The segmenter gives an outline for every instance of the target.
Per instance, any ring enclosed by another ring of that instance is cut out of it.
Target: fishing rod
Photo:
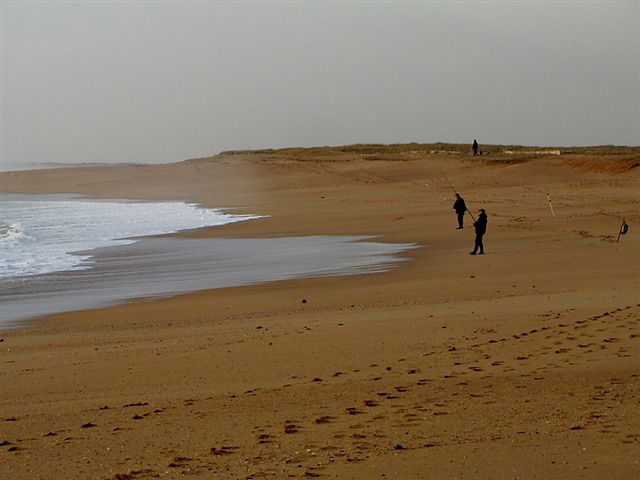
[[[617,239],[616,237],[616,242],[617,244],[620,240],[621,236],[627,234],[629,230],[629,224],[627,223],[625,218],[618,215],[614,213],[609,213],[602,211],[596,212],[601,215],[608,216],[616,218],[621,219],[621,224],[618,230]]]
[[[618,236],[617,237],[616,242],[619,242],[621,234],[622,235],[626,235],[628,231],[629,228],[627,222],[626,224],[626,220],[623,217],[622,222],[622,223],[618,232]]]
[[[441,170],[440,172],[441,174],[445,180],[445,181],[450,188],[451,188],[454,193],[457,193],[457,191],[449,181],[447,177],[446,176]]]
[[[423,184],[435,194],[438,195],[443,202],[446,203],[450,202],[451,199],[442,194],[442,192],[438,189],[432,185],[428,183]],[[475,217],[473,215],[470,210],[467,209],[470,215],[474,222],[476,221]],[[457,193],[454,187],[447,181],[448,185],[451,187],[455,194],[456,193]]]
[[[441,200],[446,203],[450,202],[450,198],[446,196],[439,190],[432,185],[425,183],[425,186],[431,190],[434,194],[438,195]]]
[[[454,193],[455,194],[457,195],[457,191],[455,188],[448,179],[445,174],[441,171],[440,172],[441,174],[447,184],[452,190]],[[474,222],[476,222],[476,219],[470,210],[467,207],[467,210],[466,210],[469,214]]]
[[[471,217],[474,223],[476,222],[476,219],[470,210],[467,207],[467,211]]]

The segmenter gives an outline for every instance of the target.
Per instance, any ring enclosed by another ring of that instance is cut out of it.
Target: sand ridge
[[[93,168],[2,174],[3,190],[18,192],[77,192],[99,197],[182,198],[212,206],[238,207],[270,218],[176,235],[237,237],[324,234],[376,235],[385,241],[414,242],[422,246],[405,254],[412,260],[385,274],[299,280],[186,294],[158,301],[55,316],[1,335],[3,388],[0,438],[3,478],[109,478],[399,478],[635,478],[639,473],[638,384],[640,243],[632,225],[640,223],[637,169],[616,168],[619,158],[609,153],[530,158],[494,155],[479,162],[460,154],[405,151],[364,153],[298,150],[226,155],[165,166]],[[465,196],[470,208],[487,208],[489,221],[485,257],[468,256],[474,240],[470,228],[457,232],[452,207],[424,186],[428,182],[449,198],[445,176]],[[633,229],[619,243],[615,242],[620,217],[625,217]],[[545,194],[550,193],[557,217],[552,218]]]

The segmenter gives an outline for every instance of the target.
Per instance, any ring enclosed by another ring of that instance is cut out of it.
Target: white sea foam
[[[135,237],[163,234],[183,230],[224,224],[257,217],[244,215],[230,215],[214,209],[206,209],[194,204],[178,202],[167,202],[99,201],[61,196],[43,196],[3,195],[0,204],[0,278],[34,275],[69,270],[83,270],[91,267],[92,257],[90,250],[101,247],[123,245],[133,242]]]
[[[4,248],[13,248],[22,242],[26,242],[32,239],[24,233],[22,225],[18,223],[10,225],[0,224],[0,244]]]

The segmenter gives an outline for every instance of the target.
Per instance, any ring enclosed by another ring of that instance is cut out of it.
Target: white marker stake
[[[551,212],[554,218],[556,218],[556,216],[550,199],[550,195],[548,194],[547,193],[547,197]]]

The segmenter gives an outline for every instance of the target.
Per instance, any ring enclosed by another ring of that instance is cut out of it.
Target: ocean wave
[[[37,196],[32,199],[22,196],[5,195],[0,203],[0,278],[36,275],[60,271],[83,270],[91,268],[93,263],[92,249],[125,245],[134,242],[136,238],[170,233],[178,231],[225,224],[257,217],[250,215],[231,215],[216,209],[207,209],[196,204],[180,202],[147,202],[108,200],[94,200],[71,198],[63,196]]]
[[[4,249],[5,248],[12,248],[19,244],[33,239],[25,233],[21,224],[16,223],[14,224],[0,224],[0,247]]]

